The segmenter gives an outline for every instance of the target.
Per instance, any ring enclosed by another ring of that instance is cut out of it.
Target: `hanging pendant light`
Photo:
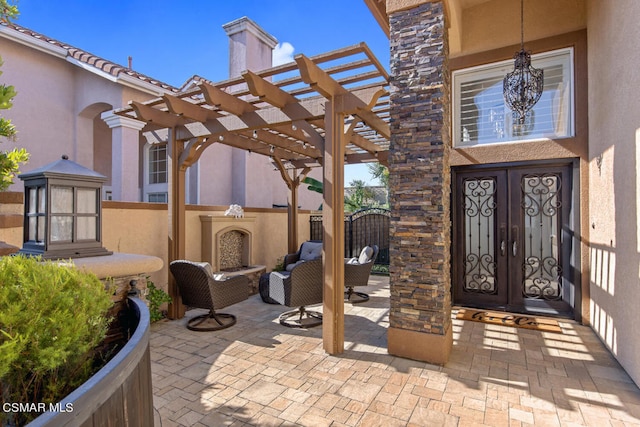
[[[514,125],[521,131],[525,128],[532,127],[532,107],[537,103],[541,96],[543,91],[543,70],[534,68],[531,64],[531,53],[524,50],[524,23],[523,0],[521,0],[521,50],[514,55],[514,70],[506,75],[503,81],[503,95],[508,108],[512,111],[513,121]]]

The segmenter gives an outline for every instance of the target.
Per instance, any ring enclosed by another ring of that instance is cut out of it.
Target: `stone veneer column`
[[[408,9],[405,2],[395,10],[389,10],[391,55],[391,142],[389,162],[390,178],[391,226],[390,269],[391,305],[388,350],[390,354],[438,364],[446,364],[452,347],[450,255],[450,106],[447,38],[443,3],[439,0],[433,0],[416,6],[415,0]]]

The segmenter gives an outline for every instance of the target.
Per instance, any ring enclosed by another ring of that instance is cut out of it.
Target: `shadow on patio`
[[[442,367],[390,356],[386,349],[389,303],[388,277],[372,276],[369,287],[363,290],[372,296],[368,302],[359,305],[345,304],[345,353],[337,357],[326,354],[322,345],[322,327],[297,331],[281,326],[276,319],[287,307],[264,304],[257,295],[224,310],[237,316],[239,322],[229,329],[208,333],[188,331],[185,326],[186,320],[160,322],[152,325],[151,352],[156,426],[243,426],[333,426],[524,425],[640,425],[640,391],[589,328],[570,321],[562,322],[563,334],[549,333],[463,321],[454,319],[454,346],[449,363]]]

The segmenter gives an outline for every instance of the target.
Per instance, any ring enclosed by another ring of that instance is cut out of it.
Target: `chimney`
[[[223,28],[226,32],[229,38],[229,78],[239,77],[244,70],[259,71],[272,67],[272,50],[277,44],[277,39],[265,31],[253,21],[246,16],[223,25]]]

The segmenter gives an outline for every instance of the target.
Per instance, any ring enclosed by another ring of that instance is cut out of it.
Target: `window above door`
[[[505,104],[503,96],[503,77],[513,69],[513,59],[459,70],[452,72],[453,108],[453,143],[455,147],[475,146],[487,144],[516,142],[535,139],[557,139],[575,136],[573,48],[566,48],[532,55],[532,66],[544,70],[544,90],[541,98],[531,111],[523,127],[514,126],[511,112]]]

